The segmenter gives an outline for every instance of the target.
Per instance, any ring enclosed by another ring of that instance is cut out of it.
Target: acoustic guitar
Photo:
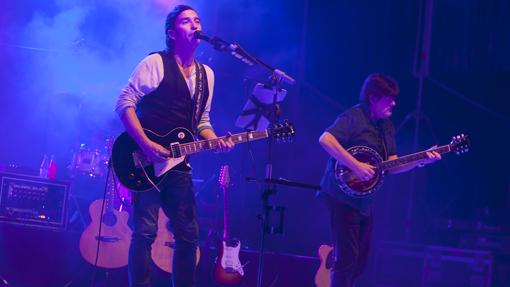
[[[168,273],[172,273],[172,262],[174,251],[175,245],[174,234],[170,231],[168,225],[169,219],[160,207],[158,214],[158,227],[157,236],[151,247],[151,257],[155,265],[164,271]],[[200,258],[200,251],[197,246],[196,255],[196,264],[198,265]]]
[[[330,285],[331,276],[333,261],[333,248],[329,245],[321,245],[319,248],[318,253],[320,260],[320,265],[316,273],[315,278],[315,285],[318,287],[329,287]]]
[[[93,265],[104,268],[119,268],[128,265],[128,253],[131,240],[132,230],[128,225],[129,213],[125,211],[119,211],[114,206],[115,202],[115,182],[112,171],[110,173],[107,188],[105,200],[99,199],[92,202],[89,208],[89,213],[91,218],[91,222],[85,229],[80,237],[79,246],[80,252],[83,258],[88,262]]]

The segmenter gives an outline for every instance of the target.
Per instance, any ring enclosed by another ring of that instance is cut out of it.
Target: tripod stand
[[[281,112],[279,105],[287,92],[279,87],[280,79],[274,74],[271,78],[270,83],[265,85],[258,83],[255,87],[252,95],[244,107],[235,125],[248,129],[252,128],[257,130],[264,129],[269,125],[273,126],[279,117]],[[279,234],[283,233],[284,206],[269,206],[269,197],[277,192],[275,187],[265,183],[261,196],[262,202],[262,211],[257,217],[261,222],[261,236],[259,250],[259,260],[258,269],[257,286],[261,286],[263,269],[263,257],[265,245],[265,233],[275,234]],[[274,143],[273,137],[269,137],[266,170],[266,179],[272,178],[272,147]],[[271,211],[279,212],[280,223],[278,227],[269,227],[269,219]]]
[[[421,126],[421,121],[425,121],[433,137],[435,142],[437,142],[437,137],[429,119],[422,111],[422,103],[424,91],[424,85],[428,82],[452,95],[457,97],[477,108],[484,111],[501,120],[508,120],[508,117],[492,110],[470,99],[444,84],[430,77],[430,62],[432,31],[434,8],[434,0],[421,0],[420,7],[415,50],[413,70],[413,74],[418,81],[418,89],[415,110],[407,115],[397,129],[398,132],[406,123],[414,118],[414,127],[413,150],[418,150],[418,138]],[[410,192],[406,212],[406,222],[410,223],[412,218],[412,213],[414,204],[416,172],[411,172],[410,177],[409,188]],[[406,223],[405,234],[405,240],[410,241],[411,224]]]
[[[265,129],[268,125],[274,128],[278,129],[278,119],[281,113],[280,105],[287,92],[280,87],[281,77],[274,73],[269,83],[265,84],[258,83],[253,90],[253,94],[249,99],[236,122],[236,126],[249,130],[251,128],[258,130]],[[279,206],[273,206],[269,205],[269,199],[271,195],[276,193],[276,187],[267,182],[262,182],[265,186],[261,194],[262,204],[262,211],[257,217],[261,222],[261,237],[260,241],[257,286],[261,286],[262,282],[263,264],[263,259],[265,244],[265,234],[279,234],[283,233],[283,224],[285,207]],[[272,149],[275,140],[273,135],[269,137],[266,170],[265,175],[266,179],[272,179],[272,165],[273,157]],[[279,226],[269,226],[269,219],[271,212],[277,212],[279,215]],[[294,132],[293,127],[286,122],[280,126],[290,125],[290,128],[287,137],[293,136]]]

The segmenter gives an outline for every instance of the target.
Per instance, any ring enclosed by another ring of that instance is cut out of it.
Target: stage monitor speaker
[[[67,222],[67,207],[69,188],[69,183],[61,181],[52,180],[26,175],[10,173],[0,173],[0,222],[48,229],[65,230]]]
[[[490,251],[483,250],[463,249],[451,247],[394,242],[385,242],[378,247],[376,258],[376,273],[374,277],[376,281],[374,285],[383,287],[406,287],[410,286],[437,287],[463,286],[468,287],[490,287],[492,278],[492,264],[493,258]]]

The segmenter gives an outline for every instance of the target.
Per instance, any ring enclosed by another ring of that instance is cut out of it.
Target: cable
[[[103,222],[104,208],[105,208],[107,189],[108,191],[110,177],[112,173],[112,170],[110,164],[108,166],[108,171],[106,180],[105,185],[103,199],[100,215],[99,230],[98,229],[97,244],[95,262],[93,266],[94,268],[94,272],[92,276],[91,287],[94,287],[94,285],[98,268],[97,266],[98,262],[99,253],[101,238],[101,234]]]
[[[157,186],[151,179],[145,169],[140,160],[140,159],[136,158],[138,159],[136,159],[143,172],[147,179],[156,190],[161,193],[161,191]]]

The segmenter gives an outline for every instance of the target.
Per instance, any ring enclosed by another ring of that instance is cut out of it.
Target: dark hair
[[[173,44],[172,40],[168,37],[168,30],[173,29],[175,24],[175,21],[180,14],[184,11],[188,10],[192,10],[194,11],[196,10],[191,7],[186,5],[176,5],[173,10],[169,12],[166,19],[165,26],[165,31],[166,45],[168,50],[170,50],[173,48]]]
[[[375,96],[376,99],[379,99],[385,96],[396,98],[400,91],[398,83],[392,78],[386,75],[378,73],[373,73],[368,76],[365,80],[362,86],[359,99],[361,104],[362,103],[370,105],[370,96]]]

